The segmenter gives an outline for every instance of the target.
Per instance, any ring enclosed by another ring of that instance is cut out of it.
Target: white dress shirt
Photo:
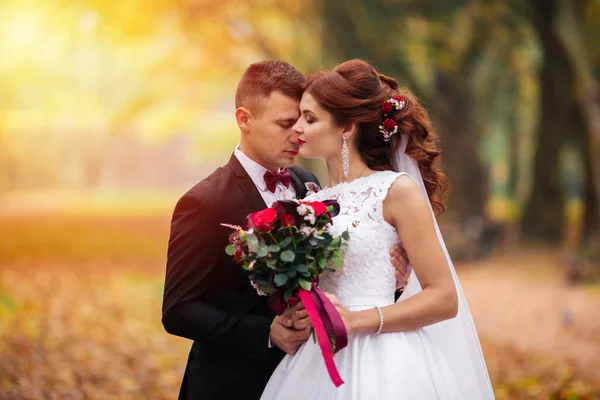
[[[267,207],[271,207],[272,203],[278,200],[289,200],[295,197],[296,193],[291,183],[287,189],[281,182],[277,182],[276,189],[274,193],[268,190],[264,179],[264,175],[268,170],[248,157],[240,150],[238,145],[235,150],[234,154],[257,188]]]

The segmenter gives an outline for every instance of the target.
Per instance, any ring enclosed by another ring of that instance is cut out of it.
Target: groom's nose
[[[290,136],[290,140],[292,143],[297,144],[298,143],[298,139],[301,132],[301,130],[299,131],[295,129],[292,129],[292,133]]]

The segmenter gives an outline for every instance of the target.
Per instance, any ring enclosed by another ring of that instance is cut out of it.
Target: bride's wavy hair
[[[342,63],[330,71],[317,72],[306,81],[306,91],[313,96],[318,103],[333,116],[334,122],[340,126],[356,124],[358,128],[356,144],[361,157],[371,170],[392,170],[392,157],[400,145],[399,134],[406,135],[408,139],[406,154],[417,161],[434,213],[439,216],[445,210],[444,195],[448,187],[448,181],[440,165],[438,137],[433,128],[427,111],[420,103],[416,96],[406,88],[400,88],[394,79],[379,73],[367,62],[355,59]],[[386,141],[379,128],[383,121],[382,105],[386,100],[397,95],[402,96],[406,105],[400,110],[392,110],[388,117],[394,119],[398,126],[398,132],[395,136],[396,140]]]

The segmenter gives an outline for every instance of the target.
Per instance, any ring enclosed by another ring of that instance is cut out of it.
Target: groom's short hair
[[[262,114],[262,99],[268,96],[274,91],[278,91],[288,96],[299,100],[302,95],[306,79],[304,75],[289,63],[283,61],[273,60],[252,63],[245,71],[239,83],[236,91],[235,104],[236,108],[243,107],[247,108],[254,114],[258,116]]]

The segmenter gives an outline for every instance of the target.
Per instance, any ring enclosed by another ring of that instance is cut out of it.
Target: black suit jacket
[[[189,400],[232,399],[258,399],[270,376],[284,354],[280,349],[268,347],[270,326],[275,314],[267,305],[267,298],[259,296],[250,284],[247,273],[224,252],[232,230],[219,224],[224,223],[241,225],[246,215],[266,207],[258,190],[236,157],[232,156],[227,165],[218,169],[182,196],[175,208],[171,225],[164,293],[162,322],[167,332],[193,340],[180,392],[179,399]],[[299,167],[291,167],[290,172],[297,197],[304,197],[306,191],[304,182],[311,181],[318,183],[317,178],[310,172]]]

